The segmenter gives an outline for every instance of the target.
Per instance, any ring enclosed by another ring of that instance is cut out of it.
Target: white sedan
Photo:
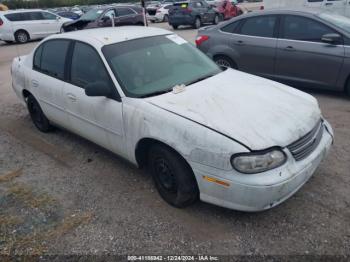
[[[163,199],[173,206],[182,207],[189,205],[199,198],[203,201],[229,208],[246,211],[261,211],[275,206],[290,197],[310,178],[327,154],[333,141],[333,132],[331,126],[322,116],[316,99],[300,91],[278,83],[231,69],[221,69],[205,55],[183,39],[169,31],[155,28],[122,27],[86,30],[51,36],[42,41],[29,55],[14,59],[12,67],[13,87],[17,95],[28,108],[31,118],[38,129],[43,132],[48,132],[55,126],[61,126],[114,152],[139,167],[148,166],[152,173],[156,187]]]

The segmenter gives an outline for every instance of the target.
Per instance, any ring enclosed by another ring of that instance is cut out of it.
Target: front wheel
[[[188,206],[195,202],[198,198],[199,192],[196,180],[192,171],[188,164],[182,157],[172,150],[165,146],[158,144],[153,146],[149,152],[149,166],[157,189],[162,198],[169,204],[179,208]]]
[[[31,95],[29,95],[27,99],[27,105],[30,116],[35,126],[42,132],[46,133],[52,130],[53,128],[49,121],[44,114],[39,104],[35,98]]]

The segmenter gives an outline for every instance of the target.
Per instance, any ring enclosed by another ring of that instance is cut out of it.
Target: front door
[[[114,85],[98,52],[92,47],[84,43],[76,42],[72,54],[70,75],[68,83],[65,84],[63,94],[65,98],[65,105],[69,120],[69,124],[72,131],[116,153],[123,155],[124,149],[124,133],[122,113],[122,103],[112,98],[104,97],[90,97],[85,94],[85,88],[88,84],[99,83],[105,83],[111,87],[112,93],[116,91]]]
[[[290,15],[284,17],[281,28],[281,37],[278,41],[276,64],[276,68],[275,72],[277,79],[289,83],[307,87],[316,87],[331,88],[335,86],[344,58],[344,47],[340,42],[337,46],[321,42],[322,35],[330,33],[337,33],[332,29],[316,20],[300,16]]]

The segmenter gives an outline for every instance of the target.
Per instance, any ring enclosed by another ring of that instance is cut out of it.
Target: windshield
[[[165,35],[127,41],[106,46],[102,48],[103,53],[119,83],[123,89],[125,94],[130,97],[145,97],[159,94],[163,92],[171,91],[174,86],[183,84],[187,85],[221,72],[220,68],[210,59],[192,45],[176,35]]]
[[[105,10],[101,9],[93,9],[89,11],[81,16],[81,20],[85,20],[92,21],[96,20],[103,12]]]
[[[344,16],[332,13],[323,13],[319,14],[319,16],[320,18],[332,24],[349,33],[350,33],[350,19]]]

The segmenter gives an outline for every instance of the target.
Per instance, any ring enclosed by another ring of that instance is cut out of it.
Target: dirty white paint
[[[108,44],[138,37],[169,34],[166,30],[131,27],[112,29],[87,30],[55,36],[50,38],[71,38],[87,42],[97,49],[121,97],[121,102],[102,97],[88,98],[81,89],[73,93],[76,97],[75,106],[69,106],[70,102],[66,95],[75,87],[58,80],[51,80],[48,87],[47,76],[40,77],[40,73],[32,70],[33,53],[20,60],[14,60],[13,68],[22,68],[14,72],[14,90],[23,102],[22,90],[27,89],[36,97],[50,120],[120,155],[137,165],[135,152],[141,140],[147,138],[154,139],[164,143],[171,147],[184,157],[192,168],[198,184],[201,200],[225,207],[249,211],[263,210],[272,207],[286,199],[299,189],[311,176],[330,148],[333,134],[330,125],[324,121],[330,132],[325,132],[320,144],[313,153],[304,160],[296,162],[286,146],[300,138],[310,131],[322,116],[316,100],[309,95],[278,83],[230,69],[206,80],[182,88],[180,92],[172,92],[154,97],[143,99],[126,97],[101,53],[101,49],[106,43],[105,36],[110,36]],[[280,146],[287,156],[287,163],[273,170],[253,175],[246,175],[239,173],[232,168],[230,160],[233,154],[266,149],[274,146]],[[43,96],[44,92],[38,92],[38,86],[32,86],[34,76],[39,83],[40,88],[52,90],[49,96]],[[224,186],[210,182],[202,177],[208,177],[222,181],[231,186]],[[79,103],[85,103],[83,112],[73,108],[80,108]],[[121,32],[116,34],[115,29]]]

